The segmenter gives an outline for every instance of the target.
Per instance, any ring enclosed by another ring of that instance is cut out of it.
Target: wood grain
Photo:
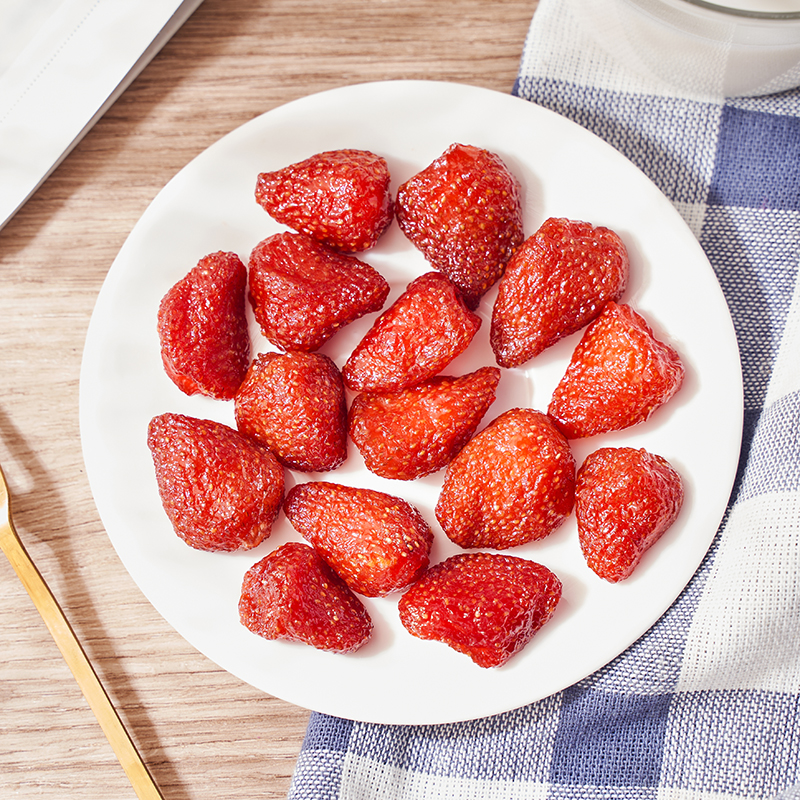
[[[109,697],[63,611],[17,534],[13,521],[13,511],[7,484],[2,469],[0,469],[0,547],[29,595],[73,675],[136,793],[139,800],[164,800],[128,731]]]
[[[166,798],[170,800],[227,800],[286,797],[309,712],[259,692],[223,671],[187,644],[148,604],[119,561],[101,525],[84,473],[78,421],[79,374],[83,342],[95,299],[110,264],[142,212],[166,182],[192,158],[236,126],[283,103],[314,92],[369,80],[432,79],[468,83],[508,93],[512,88],[536,0],[355,0],[333,3],[316,0],[207,0],[0,234],[0,457],[13,494],[16,529],[62,607]],[[1,560],[0,579],[0,797],[70,800],[124,800],[136,796],[64,661],[10,565]]]

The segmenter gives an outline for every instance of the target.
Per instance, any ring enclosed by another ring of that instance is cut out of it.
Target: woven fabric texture
[[[313,714],[289,793],[292,800],[474,798],[705,800],[800,798],[800,295],[796,286],[800,259],[800,89],[766,97],[713,100],[672,92],[635,76],[592,42],[562,0],[541,0],[522,57],[514,94],[550,109],[591,130],[634,162],[673,202],[707,253],[727,299],[740,347],[744,382],[745,419],[741,462],[728,511],[705,561],[674,605],[648,633],[604,669],[556,695],[513,712],[460,724],[418,727],[380,726]]]

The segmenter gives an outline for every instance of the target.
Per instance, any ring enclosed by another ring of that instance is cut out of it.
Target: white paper
[[[29,0],[0,0],[0,228],[11,218],[203,0]]]

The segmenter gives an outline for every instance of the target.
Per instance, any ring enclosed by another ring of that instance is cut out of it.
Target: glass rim
[[[682,0],[682,2],[708,10],[739,17],[762,20],[796,20],[800,21],[800,10],[794,11],[762,11],[736,8],[716,2],[712,0]]]

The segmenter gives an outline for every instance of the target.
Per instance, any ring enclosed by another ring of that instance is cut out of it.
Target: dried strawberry
[[[399,604],[400,621],[408,631],[419,638],[444,642],[458,652],[468,655],[479,667],[488,668],[500,666],[525,647],[539,630],[552,616],[561,597],[562,585],[557,576],[541,564],[515,556],[482,552],[455,555],[429,569],[401,598]]]
[[[581,329],[594,319],[609,300],[618,301],[626,288],[629,269],[629,261],[625,245],[616,233],[604,227],[595,227],[588,223],[558,218],[547,219],[537,232],[526,240],[510,260],[499,284],[497,298],[493,307],[490,336],[491,345],[500,366],[509,368],[521,365],[561,339]]]
[[[398,392],[360,394],[354,400],[350,408],[349,427],[350,436],[362,455],[368,469],[379,476],[392,479],[411,480],[430,474],[446,466],[472,436],[489,407],[493,403],[501,371],[492,367],[485,367],[462,377],[438,376],[426,382]]]
[[[252,632],[269,640],[286,640],[304,643],[321,650],[342,653],[353,653],[369,640],[372,634],[373,624],[365,607],[340,578],[310,546],[297,542],[288,542],[266,556],[250,568],[244,576],[239,604],[240,622]]]
[[[355,592],[368,596],[382,596],[407,586],[427,568],[433,537],[431,529],[418,510],[405,500],[379,491],[324,482],[297,484],[290,490],[284,503],[285,514],[295,529],[310,543]]]
[[[235,416],[238,429],[243,433],[268,446],[285,466],[304,472],[334,470],[346,459],[346,439],[347,417],[344,388],[339,370],[330,358],[321,353],[288,352],[259,354],[253,362],[235,398]]]
[[[175,531],[186,543],[197,549],[211,551],[230,551],[255,547],[268,537],[284,497],[284,470],[269,450],[222,423],[167,412],[153,418],[149,424],[147,442],[152,455],[160,498]]]
[[[546,415],[532,409],[516,408],[503,413],[472,439],[448,465],[440,495],[435,510],[436,517],[447,536],[460,547],[505,549],[543,538],[553,532],[571,512],[574,499],[575,462],[568,443]]]
[[[304,233],[336,250],[347,253],[363,251],[373,246],[393,219],[393,204],[390,192],[390,175],[386,160],[370,151],[343,149],[324,152],[278,170],[259,174],[255,194],[257,202],[277,221],[299,232]]]
[[[468,346],[481,324],[480,318],[467,309],[454,286],[445,276],[437,272],[428,272],[414,279],[399,298],[380,316],[352,352],[343,368],[344,381],[353,391],[398,391],[430,379],[439,373]]]
[[[223,400],[232,399],[246,372],[250,361],[250,342],[246,313],[247,269],[236,254],[217,252],[203,257],[192,270],[169,290],[160,303],[157,324],[163,365],[170,379],[187,395],[200,394]]]
[[[684,493],[681,476],[665,458],[642,449],[621,447],[617,448],[602,448],[589,455],[578,470],[576,482],[576,515],[581,549],[590,568],[603,579],[616,583],[630,576],[645,553],[673,524],[682,506]]]
[[[252,251],[249,262],[250,299],[256,320],[266,338],[282,350],[316,351],[339,329],[364,315],[381,309],[389,293],[389,284],[373,267],[354,257],[336,252],[304,235],[280,232],[260,242]]]
[[[594,322],[590,324],[576,348],[564,376],[556,387],[547,411],[568,439],[580,438],[623,429],[647,420],[655,410],[669,400],[681,386],[685,371],[679,355],[672,346],[657,340],[646,320],[629,306],[612,302],[608,303]]]
[[[475,309],[481,297],[500,277],[507,261],[524,239],[520,185],[500,157],[493,153],[471,145],[453,144],[427,167],[400,186],[397,193],[396,213],[399,225],[405,234],[433,266],[449,277],[462,293],[469,307]]]

